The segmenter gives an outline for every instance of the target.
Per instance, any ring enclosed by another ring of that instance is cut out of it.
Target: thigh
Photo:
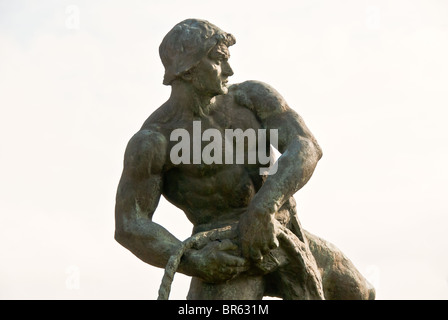
[[[249,276],[244,274],[226,282],[217,284],[205,283],[201,279],[193,277],[191,281],[189,292],[187,298],[189,300],[260,300],[263,298],[264,288],[264,281],[262,276]]]
[[[375,290],[371,284],[366,280],[349,259],[334,245],[308,232],[305,232],[312,253],[321,271],[323,288],[326,300],[373,300],[375,297]]]

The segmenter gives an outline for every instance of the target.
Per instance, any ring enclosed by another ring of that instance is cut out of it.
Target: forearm
[[[161,268],[165,268],[171,256],[177,253],[183,243],[162,226],[148,219],[142,221],[127,223],[126,228],[117,227],[115,234],[115,239],[122,245],[143,261],[153,266]],[[190,276],[198,276],[194,255],[195,249],[189,249],[185,251],[177,270],[177,271]]]
[[[256,211],[262,214],[274,214],[284,203],[307,183],[311,177],[318,162],[322,155],[321,149],[316,143],[309,139],[299,138],[291,142],[278,160],[276,173],[268,176],[265,182],[252,200],[251,205]]]
[[[125,227],[117,227],[115,233],[115,239],[122,245],[143,261],[151,265],[162,268],[165,268],[170,256],[174,254],[181,244],[182,242],[164,228],[151,220],[142,218],[131,222],[128,221]]]

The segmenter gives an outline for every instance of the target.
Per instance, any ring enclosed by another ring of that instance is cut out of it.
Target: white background
[[[164,35],[177,23],[187,18],[206,19],[236,36],[237,42],[231,49],[231,64],[235,73],[230,82],[261,80],[275,87],[303,118],[322,146],[324,155],[309,183],[295,195],[304,228],[336,244],[377,287],[377,299],[448,299],[448,239],[447,235],[448,131],[446,124],[448,116],[448,3],[442,0],[340,1],[195,1],[14,1],[0,0],[0,299],[155,299],[163,271],[143,263],[114,241],[114,202],[126,143],[148,116],[168,98],[171,89],[162,85],[163,68],[158,55],[158,47]],[[192,227],[180,211],[162,199],[154,218],[181,239],[188,237]],[[177,273],[170,298],[184,300],[190,279]]]

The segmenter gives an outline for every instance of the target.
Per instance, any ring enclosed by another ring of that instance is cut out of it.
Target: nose
[[[229,63],[227,61],[223,64],[223,68],[222,71],[225,76],[229,77],[233,75],[234,73]]]

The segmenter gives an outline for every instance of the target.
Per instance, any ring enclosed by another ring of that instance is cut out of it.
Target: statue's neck
[[[176,106],[177,109],[185,115],[189,115],[192,117],[202,117],[208,114],[210,105],[214,101],[214,97],[198,93],[196,89],[188,82],[182,81],[176,82],[178,83],[173,83],[171,95],[169,101],[171,105]]]

